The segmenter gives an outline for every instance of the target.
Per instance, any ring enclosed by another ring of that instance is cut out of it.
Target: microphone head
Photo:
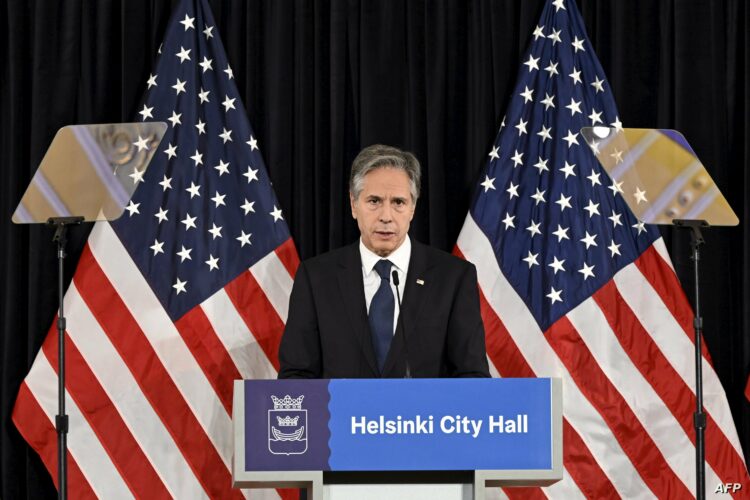
[[[396,270],[393,270],[392,273],[392,280],[395,286],[399,286],[399,279],[398,274]]]

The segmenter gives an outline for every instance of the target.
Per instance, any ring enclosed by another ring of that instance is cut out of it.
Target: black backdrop
[[[360,147],[377,141],[414,150],[425,168],[423,193],[411,231],[416,238],[447,250],[452,248],[468,208],[468,202],[505,109],[527,42],[540,14],[543,0],[413,0],[210,0],[241,93],[300,254],[305,258],[353,240],[358,232],[349,217],[345,192],[348,166]],[[3,291],[0,301],[0,497],[7,499],[52,497],[55,490],[40,461],[18,435],[9,417],[18,387],[38,350],[55,313],[55,257],[49,229],[14,226],[9,219],[56,130],[65,124],[131,121],[134,117],[174,0],[3,0],[0,4],[0,204],[0,269]],[[750,15],[744,0],[579,0],[590,38],[607,74],[625,127],[677,128],[685,134],[743,222],[738,228],[710,229],[703,265],[705,337],[718,374],[725,387],[744,449],[750,449],[750,406],[742,395],[750,364],[750,240],[749,61]],[[686,235],[664,233],[677,270],[687,291],[693,288]],[[74,229],[69,244],[68,281],[89,228]]]

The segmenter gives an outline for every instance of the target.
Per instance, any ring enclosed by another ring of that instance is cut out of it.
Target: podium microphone
[[[394,269],[392,272],[392,280],[395,286],[396,290],[397,297],[399,305],[399,314],[400,318],[401,332],[402,340],[404,345],[405,361],[406,368],[404,378],[411,378],[409,359],[408,348],[405,331],[405,319],[403,315],[402,316],[401,300],[399,288],[399,279],[397,271]]]

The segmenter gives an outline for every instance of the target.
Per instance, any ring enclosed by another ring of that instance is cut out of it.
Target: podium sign
[[[366,472],[411,471],[484,471],[483,479],[494,484],[549,484],[562,477],[560,380],[556,379],[418,379],[248,380],[235,382],[234,411],[235,438],[234,485],[262,487],[289,485],[295,471]],[[287,481],[273,481],[274,473],[289,473],[275,476]],[[256,481],[262,476],[266,481],[263,486]]]

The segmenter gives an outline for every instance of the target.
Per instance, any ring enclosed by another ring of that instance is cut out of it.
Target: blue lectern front
[[[296,486],[308,488],[314,498],[322,498],[323,484],[340,480],[370,482],[442,482],[452,474],[471,478],[474,499],[484,498],[485,486],[547,485],[562,479],[562,426],[561,383],[560,379],[532,378],[526,379],[426,379],[248,380],[235,382],[233,415],[235,434],[233,477],[235,487],[263,488]]]

